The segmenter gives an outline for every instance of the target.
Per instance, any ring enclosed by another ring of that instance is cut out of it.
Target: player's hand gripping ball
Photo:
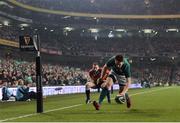
[[[125,102],[125,97],[122,95],[117,95],[115,98],[116,103],[120,104],[124,104]]]

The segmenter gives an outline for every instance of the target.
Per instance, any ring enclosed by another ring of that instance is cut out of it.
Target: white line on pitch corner
[[[37,115],[39,114],[37,113],[31,113],[33,114],[29,114],[16,117],[9,118],[2,120],[0,120],[0,122],[4,122],[14,120],[23,118],[32,116]],[[146,93],[151,93],[156,91],[165,90],[173,87],[164,87],[166,88],[162,88],[148,91],[147,90],[145,91],[132,94],[129,95],[132,96],[143,94]],[[77,107],[82,105],[84,104],[76,104],[78,105],[73,105],[65,107],[63,107],[55,109],[45,111],[44,113],[47,113],[56,111],[66,109]],[[110,98],[113,99],[115,98]]]
[[[141,94],[154,92],[156,91],[165,90],[170,88],[174,88],[172,87],[166,87],[158,89],[147,91],[148,90],[145,91],[132,94],[130,94],[130,97],[133,96]]]

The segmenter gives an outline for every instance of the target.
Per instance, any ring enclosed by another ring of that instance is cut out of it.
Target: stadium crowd
[[[35,86],[36,81],[35,68],[35,63],[33,62],[29,62],[13,60],[14,59],[9,60],[5,59],[0,59],[0,71],[1,69],[0,78],[0,85],[1,85],[5,82],[7,82],[9,87],[15,87],[22,81],[23,81],[32,85],[33,86]],[[42,82],[44,86],[65,85],[82,85],[86,83],[88,78],[87,73],[79,68],[70,67],[66,66],[57,65],[43,64],[42,71],[42,78],[43,76]]]
[[[41,37],[42,43],[42,47],[46,47],[54,49],[62,50],[62,55],[66,55],[73,56],[71,55],[80,56],[106,56],[106,57],[114,55],[116,53],[130,54],[134,54],[141,57],[153,55],[157,56],[166,53],[179,54],[180,52],[178,49],[180,49],[179,40],[178,38],[162,38],[154,37],[147,40],[145,36],[144,38],[138,36],[134,37],[112,38],[100,38],[96,39],[93,37],[81,37],[77,36],[77,32],[73,34],[65,35],[57,31],[52,32],[47,35],[47,31],[43,29],[39,32]],[[86,71],[82,70],[79,68],[69,66],[65,67],[60,65],[43,64],[43,85],[77,85],[86,83],[87,79],[87,75]],[[6,77],[5,81],[8,81],[10,86],[16,86],[20,80],[26,81],[35,85],[35,63],[31,62],[24,62],[25,60],[18,61],[14,59],[6,60],[2,57],[0,66],[1,72],[0,84],[2,84],[3,75],[4,73]],[[170,81],[171,71],[171,67],[161,67],[163,68],[158,67],[152,68],[152,65],[146,68],[142,68],[134,67],[132,71],[134,73],[134,77],[140,81],[146,79],[150,77],[150,81],[155,83],[156,82],[162,82],[166,83],[166,82]],[[11,26],[2,26],[0,29],[0,39],[5,39],[18,42],[18,36],[26,32],[32,32],[32,30],[28,29],[25,31],[19,28]],[[176,69],[173,75],[173,81],[179,81],[179,69]],[[16,56],[19,56],[18,52]],[[1,52],[0,56],[3,54]],[[145,74],[148,73],[148,76]]]
[[[154,67],[138,68],[134,68],[134,69],[133,73],[132,73],[135,78],[138,78],[139,83],[143,84],[145,81],[145,83],[149,83],[153,86],[165,85],[169,85],[169,83],[175,84],[178,81],[177,78],[175,78],[171,80],[171,67],[166,66],[166,67],[161,66],[159,67]]]
[[[2,26],[4,27],[0,27],[0,37],[1,39],[5,39],[13,41],[18,41],[18,34],[19,34],[17,30],[17,29],[7,26]]]
[[[163,37],[165,38],[157,39],[159,38],[154,38],[154,41],[152,38],[151,43],[153,47],[153,48],[159,55],[163,53],[165,54],[172,53],[176,53],[180,54],[180,50],[178,49],[180,49],[179,40],[178,38],[171,38]]]
[[[42,80],[43,86],[54,86],[61,85],[61,86],[68,85],[83,85],[88,81],[89,81],[88,69],[84,70],[80,69],[82,68],[77,68],[68,66],[64,66],[57,64],[43,64],[42,69]],[[35,86],[36,82],[36,80],[35,63],[33,62],[22,61],[13,59],[1,58],[0,61],[0,85],[2,86],[4,82],[7,82],[9,87],[16,87],[22,81],[23,81],[32,85],[30,86]],[[176,84],[180,82],[180,71],[179,73],[180,68],[178,67],[174,70],[172,72],[172,67],[170,66],[160,66],[156,67],[148,66],[141,67],[133,66],[131,72],[132,70],[132,76],[135,80],[134,83],[140,83],[143,81],[147,81],[149,82],[153,85],[164,85],[169,83]],[[170,74],[173,72],[173,75]]]
[[[179,40],[178,38],[162,38],[154,37],[149,39],[148,41],[146,37],[143,38],[138,36],[134,37],[112,38],[98,38],[97,40],[93,37],[83,37],[79,38],[78,33],[80,36],[80,32],[75,32],[68,35],[63,35],[62,29],[60,34],[57,30],[47,35],[47,31],[43,29],[39,32],[42,42],[42,47],[47,47],[51,49],[55,49],[61,51],[63,55],[73,55],[78,56],[76,55],[97,56],[101,56],[109,54],[113,55],[115,53],[119,52],[121,53],[134,55],[139,56],[152,56],[150,55],[159,56],[167,55],[171,54],[176,55],[180,54],[180,51],[177,49],[180,49]],[[16,41],[18,41],[19,35],[25,34],[31,32],[33,31],[29,29],[26,29],[26,31],[20,30],[20,28],[13,27],[7,26],[2,26],[0,32],[0,38],[5,39]],[[102,46],[103,43],[103,48]]]

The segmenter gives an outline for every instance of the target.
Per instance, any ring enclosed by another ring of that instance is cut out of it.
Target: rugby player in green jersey
[[[124,96],[126,100],[127,108],[130,108],[131,106],[131,102],[129,97],[127,93],[128,90],[130,85],[131,85],[131,78],[130,65],[125,57],[124,59],[123,56],[119,54],[119,55],[114,56],[107,61],[105,65],[104,65],[101,73],[101,77],[98,79],[98,83],[100,83],[102,90],[99,97],[99,101],[98,102],[94,101],[93,104],[96,110],[99,110],[102,103],[109,90],[113,84],[118,82],[120,86],[119,90],[119,94],[118,95]],[[109,76],[107,77],[106,81],[102,81],[102,78],[106,75],[106,71],[109,70],[110,70]]]

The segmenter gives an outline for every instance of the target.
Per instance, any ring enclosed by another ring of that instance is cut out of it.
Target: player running
[[[94,63],[93,62],[92,68],[89,72],[89,75],[91,79],[91,81],[86,83],[85,88],[86,86],[86,104],[91,102],[90,99],[90,88],[96,89],[100,88],[100,84],[99,86],[100,82],[98,85],[97,80],[99,78],[100,78],[102,70],[99,66],[98,64]],[[108,100],[108,103],[111,103],[110,96],[110,90],[108,90],[106,95]],[[108,74],[108,72],[105,72],[105,74],[103,78],[102,79],[103,82],[106,78]]]
[[[130,65],[127,60],[128,59],[123,58],[123,56],[121,55],[116,55],[108,60],[106,64],[104,66],[101,73],[101,76],[97,81],[103,84],[101,86],[102,90],[100,94],[98,102],[94,101],[93,104],[96,110],[99,110],[101,105],[103,101],[105,96],[107,95],[108,91],[111,87],[113,84],[113,82],[119,82],[120,87],[118,96],[119,95],[125,96],[127,105],[127,108],[130,108],[131,106],[131,102],[129,97],[127,93],[128,90],[131,83],[131,76],[130,69]],[[107,69],[108,70],[112,70],[111,71],[109,75],[106,80],[107,81],[103,81],[103,79],[106,74]]]

